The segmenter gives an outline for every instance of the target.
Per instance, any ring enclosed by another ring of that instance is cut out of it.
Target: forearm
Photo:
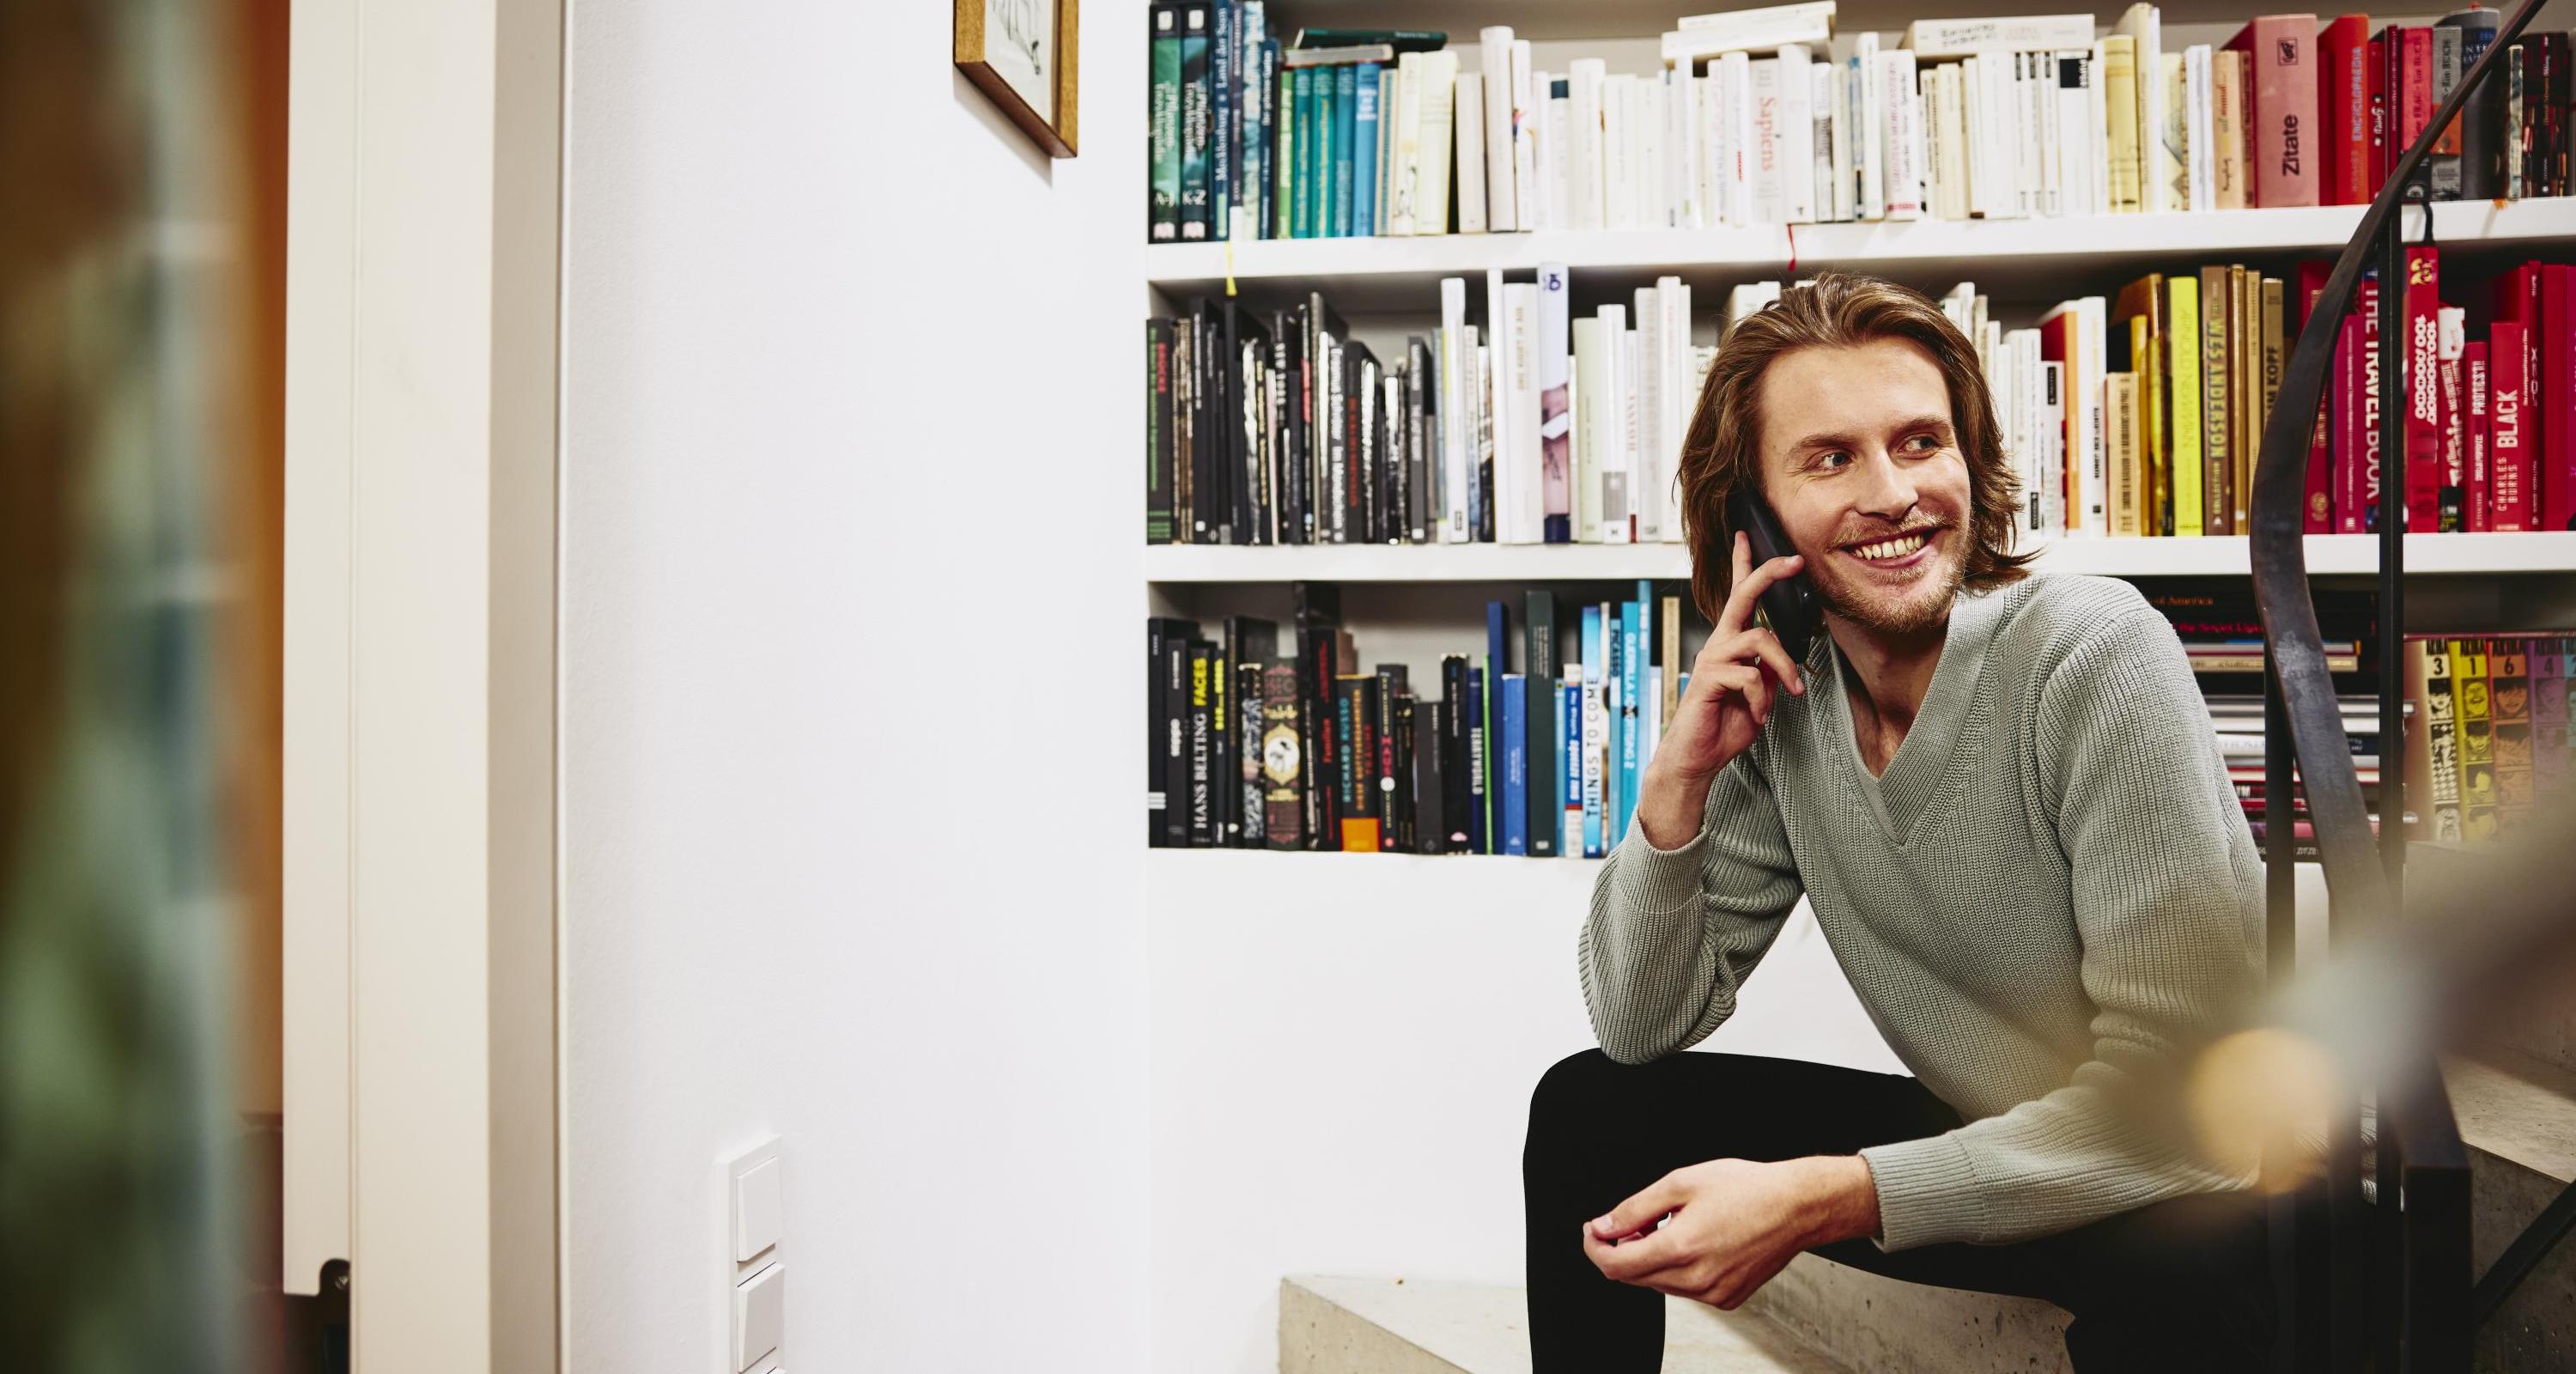
[[[1876,1237],[1881,1225],[1878,1193],[1870,1166],[1861,1156],[1818,1156],[1792,1161],[1804,1178],[1807,1195],[1805,1248],[1857,1237]]]
[[[1679,848],[1691,839],[1702,826],[1715,776],[1685,777],[1667,765],[1651,764],[1641,780],[1637,808],[1637,827],[1655,847],[1668,850]]]

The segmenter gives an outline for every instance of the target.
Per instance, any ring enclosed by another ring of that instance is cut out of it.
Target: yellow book
[[[2140,532],[2140,432],[2137,377],[2129,372],[2111,372],[2104,377],[2110,488],[2109,533],[2115,536],[2137,536]]]
[[[2113,35],[2097,41],[2103,82],[2103,107],[2106,119],[2105,145],[2108,177],[2109,210],[2114,213],[2139,213],[2142,209],[2141,167],[2143,162],[2137,113],[2137,79],[2134,39],[2127,35]]]
[[[2231,316],[2229,344],[2232,416],[2231,487],[2233,533],[2250,533],[2251,476],[2259,440],[2258,410],[2263,366],[2260,343],[2260,273],[2238,266],[2229,268]]]
[[[2260,456],[2260,435],[2268,430],[2270,411],[2284,372],[2289,341],[2286,322],[2285,284],[2281,278],[2263,276],[2260,280],[2259,325],[2260,351],[2260,377],[2256,395],[2257,460]]]
[[[2226,266],[2208,266],[2201,268],[2200,384],[2203,420],[2203,511],[2205,532],[2214,535],[2234,534],[2230,485],[2233,481],[2231,408],[2234,381],[2228,352],[2232,315]]]
[[[2493,734],[2486,640],[2474,638],[2451,639],[2452,682],[2458,725],[2462,839],[2473,842],[2494,837],[2497,826]]]
[[[2202,482],[2202,441],[2203,415],[2200,382],[2200,355],[2199,282],[2193,275],[2177,275],[2169,279],[2166,341],[2167,408],[2174,534],[2197,537],[2204,533]]]
[[[2211,54],[2211,128],[2214,146],[2211,161],[2214,183],[2214,209],[2225,210],[2247,208],[2245,148],[2246,134],[2242,118],[2246,66],[2243,52],[2222,50]]]

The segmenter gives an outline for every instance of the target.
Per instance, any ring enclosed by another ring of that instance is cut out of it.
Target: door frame
[[[324,1260],[351,1261],[352,1359],[367,1371],[534,1371],[564,1367],[556,638],[565,0],[294,0],[289,75],[283,822],[285,1289],[314,1293]]]

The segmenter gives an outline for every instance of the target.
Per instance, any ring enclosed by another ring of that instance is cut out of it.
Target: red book
[[[2379,525],[2379,500],[2381,491],[2384,420],[2389,394],[2381,379],[2379,280],[2374,276],[2365,278],[2356,293],[2361,332],[2353,368],[2358,397],[2356,408],[2358,424],[2354,486],[2356,532],[2377,532]]]
[[[2442,477],[2439,493],[2439,531],[2456,532],[2466,529],[2467,443],[2468,416],[2465,395],[2465,344],[2461,328],[2461,311],[2446,308],[2439,313],[2438,395]]]
[[[2319,31],[2317,45],[2321,64],[2320,105],[2323,136],[2318,150],[2323,168],[2323,204],[2361,204],[2369,201],[2374,183],[2370,175],[2368,121],[2368,17],[2352,13],[2332,20]]]
[[[2369,38],[2366,63],[2368,70],[2367,117],[2369,148],[2369,195],[2365,195],[2365,202],[2383,183],[2389,170],[2388,153],[2389,62],[2392,48],[2396,46],[2385,31]]]
[[[2392,103],[2395,136],[2387,153],[2391,168],[2429,127],[2434,107],[2432,98],[2433,76],[2432,32],[2428,26],[2406,26],[2396,30],[2399,40],[2397,58],[2397,97]]]
[[[2403,407],[2402,422],[2386,429],[2386,450],[2403,484],[2407,529],[2427,533],[2439,528],[2440,491],[2444,472],[2439,399],[2438,322],[2438,250],[2430,246],[2409,246],[2406,251],[2406,280],[2402,302]]]
[[[2539,415],[2538,428],[2540,529],[2552,531],[2576,530],[2576,267],[2549,263],[2541,268],[2540,379],[2529,400]]]
[[[2346,317],[2339,326],[2331,387],[2335,429],[2333,506],[2336,533],[2360,533],[2365,531],[2365,459],[2369,457],[2365,415],[2372,407],[2367,396],[2363,356],[2365,350],[2363,321],[2357,313]]]
[[[2321,394],[2318,414],[2312,427],[2308,459],[2305,471],[2303,531],[2309,533],[2335,532],[2335,409],[2334,362],[2329,361],[2329,384]],[[2315,306],[2332,266],[2328,263],[2311,260],[2300,263],[2298,307],[2302,321],[2313,319]]]
[[[2521,531],[2533,528],[2530,476],[2532,469],[2527,405],[2529,366],[2527,328],[2517,319],[2499,319],[2490,330],[2491,383],[2490,418],[2492,465],[2490,477],[2493,528],[2498,531]]]
[[[2494,528],[2490,457],[2488,344],[2482,341],[2464,343],[2462,363],[2465,414],[2464,425],[2465,472],[2463,498],[2465,527],[2472,532],[2485,532]]]
[[[2251,114],[2245,136],[2252,173],[2248,205],[2264,207],[2312,206],[2320,203],[2319,189],[2317,23],[2313,14],[2259,16],[2239,31],[2226,47],[2246,54]]]

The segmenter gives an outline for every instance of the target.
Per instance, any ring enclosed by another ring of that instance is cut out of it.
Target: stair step
[[[1813,1254],[1802,1254],[1753,1296],[1743,1309],[1759,1314],[1850,1369],[1895,1374],[1986,1374],[2006,1370],[2024,1374],[2065,1374],[2069,1369],[2062,1334],[2070,1319],[2062,1309],[2040,1300],[1998,1296],[1910,1283],[1843,1265]]]
[[[2537,1058],[2491,1048],[2474,1057],[2446,1060],[2445,1077],[2462,1138],[2471,1153],[2472,1262],[2482,1274],[2531,1220],[2576,1178],[2576,1076]],[[2479,1335],[2475,1367],[2481,1371],[2576,1370],[2576,1241],[2569,1241],[2547,1256]]]
[[[1280,1374],[1530,1374],[1524,1291],[1520,1287],[1403,1279],[1297,1276],[1283,1280],[1280,1297]],[[1665,1374],[1847,1374],[1846,1368],[1805,1347],[1761,1318],[1667,1298]]]

